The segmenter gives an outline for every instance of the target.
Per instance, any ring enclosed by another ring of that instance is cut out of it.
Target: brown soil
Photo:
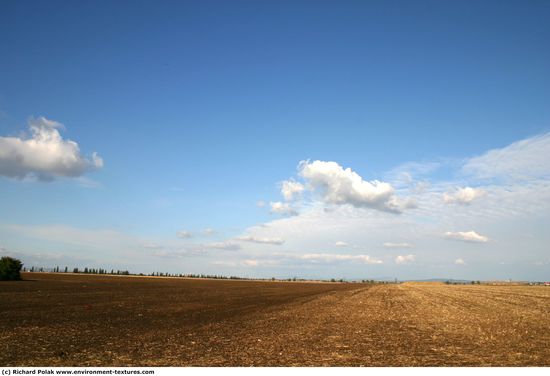
[[[0,366],[348,366],[550,366],[550,288],[522,286],[451,286],[440,284],[373,285],[328,283],[299,283],[119,277],[31,273],[24,275],[25,282],[0,282]]]

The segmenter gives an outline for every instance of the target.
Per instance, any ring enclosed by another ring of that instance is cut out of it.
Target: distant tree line
[[[114,275],[130,275],[130,272],[127,270],[117,270],[111,269],[109,272],[107,269],[99,268],[90,268],[86,267],[83,269],[79,269],[78,267],[74,267],[71,272],[74,273],[91,274]],[[63,270],[58,266],[53,268],[38,267],[32,266],[30,269],[24,268],[23,269],[24,272],[42,272],[65,273],[69,273],[69,269],[66,265]]]
[[[456,281],[448,280],[444,282],[446,283],[444,284],[451,285],[465,285],[469,284],[474,285],[478,285],[482,283],[479,281]]]
[[[311,280],[296,277],[288,278],[277,278],[273,277],[269,278],[251,278],[231,275],[230,276],[211,274],[177,273],[155,272],[147,274],[141,273],[137,274],[131,273],[127,270],[109,270],[101,268],[92,268],[86,267],[82,269],[76,267],[70,272],[75,273],[87,274],[108,275],[125,275],[142,276],[165,277],[187,278],[208,279],[235,280],[259,280],[282,281],[294,282],[299,281],[309,281]],[[23,271],[27,272],[42,272],[65,273],[69,273],[69,268],[66,266],[62,268],[58,266],[52,268],[38,267],[33,266],[29,269],[23,267]],[[333,278],[324,280],[320,279],[317,281],[337,283],[344,283],[351,282],[341,278],[337,279]],[[379,281],[363,279],[360,283],[383,284],[391,283],[386,281]]]

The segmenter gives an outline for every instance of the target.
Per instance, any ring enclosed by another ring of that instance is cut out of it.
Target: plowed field
[[[24,275],[25,282],[0,282],[0,366],[264,366],[550,366],[550,288],[522,286],[452,286],[441,284],[408,283],[397,285],[368,285],[364,284],[264,282],[122,277],[31,273]]]

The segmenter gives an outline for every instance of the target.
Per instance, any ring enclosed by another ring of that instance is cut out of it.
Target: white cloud
[[[284,244],[285,241],[281,238],[274,238],[256,237],[248,235],[244,235],[246,236],[241,236],[234,239],[236,240],[255,243],[262,244],[280,245]]]
[[[541,135],[522,140],[511,144],[503,148],[490,150],[482,155],[469,159],[462,169],[465,174],[473,176],[480,179],[485,179],[500,178],[509,181],[515,181],[543,177],[550,178],[550,165],[548,161],[550,146],[550,133],[546,133]]]
[[[207,228],[203,230],[203,235],[207,236],[211,236],[215,234],[216,234],[216,230],[215,230],[211,228]]]
[[[455,203],[460,204],[467,205],[471,203],[475,200],[480,198],[486,195],[486,191],[482,189],[478,188],[464,187],[466,188],[457,188],[454,192],[448,193],[444,193],[443,197],[444,203]]]
[[[320,193],[324,202],[338,205],[349,204],[355,207],[364,208],[371,208],[384,211],[399,213],[405,209],[412,206],[412,202],[407,201],[403,201],[394,196],[394,189],[390,184],[376,180],[370,182],[363,180],[363,178],[349,168],[345,169],[335,162],[329,161],[321,161],[317,160],[313,162],[305,161],[300,162],[299,167],[299,173],[306,181],[310,189],[317,191]]]
[[[238,244],[230,241],[226,241],[222,242],[215,242],[204,245],[204,248],[213,249],[223,250],[234,251],[242,249],[240,248],[242,247]]]
[[[264,202],[266,201],[260,200],[256,202],[256,206],[261,208],[265,207],[266,203]]]
[[[286,200],[289,201],[300,195],[304,190],[305,189],[304,185],[298,182],[292,181],[294,180],[288,180],[282,182],[281,192]]]
[[[469,242],[473,242],[484,243],[488,242],[489,238],[485,236],[481,235],[474,231],[469,231],[465,232],[445,232],[444,237],[448,239]]]
[[[412,248],[413,246],[412,244],[404,242],[400,243],[385,242],[384,244],[383,242],[383,246],[387,248]]]
[[[191,238],[193,236],[192,233],[186,230],[181,230],[176,233],[177,237],[180,238],[184,239]]]
[[[89,171],[103,167],[103,159],[94,152],[89,159],[81,155],[78,144],[70,140],[63,140],[58,129],[64,128],[62,124],[42,117],[29,119],[30,137],[0,137],[0,175],[20,179],[28,177],[33,177],[43,181],[49,181],[59,177],[77,177]]]
[[[415,261],[416,257],[415,255],[410,254],[408,255],[398,255],[395,259],[395,263],[398,264],[405,264],[412,263]]]
[[[461,258],[457,258],[454,262],[454,264],[459,265],[466,265],[466,262]]]
[[[313,262],[320,262],[331,263],[345,261],[354,261],[363,263],[368,264],[382,264],[383,262],[368,255],[360,255],[338,254],[327,254],[311,253],[298,256],[299,259],[308,261]]]
[[[335,246],[340,247],[349,247],[349,244],[346,242],[341,241],[337,241],[335,244]]]
[[[298,214],[296,210],[288,203],[278,202],[270,202],[271,209],[271,213],[279,214],[284,215],[289,215],[293,216]]]

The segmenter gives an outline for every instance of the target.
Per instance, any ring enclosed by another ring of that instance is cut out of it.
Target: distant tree
[[[78,268],[74,268],[73,271],[73,273],[79,273],[79,269]]]
[[[66,266],[64,270],[65,273],[69,272],[68,271],[68,267]]]
[[[20,273],[23,265],[21,261],[17,259],[5,256],[0,259],[0,280],[21,280]]]

